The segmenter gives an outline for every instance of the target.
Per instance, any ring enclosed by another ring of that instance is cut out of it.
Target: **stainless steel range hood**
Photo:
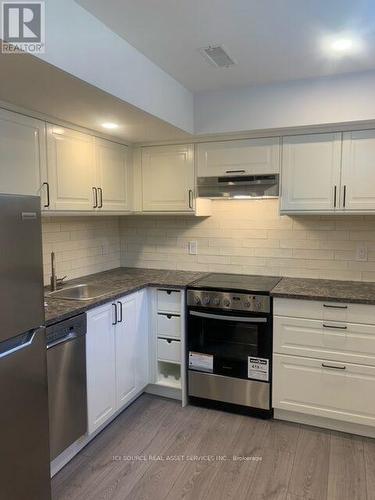
[[[198,196],[202,198],[225,199],[254,199],[277,198],[279,194],[279,174],[261,174],[257,175],[246,175],[234,176],[212,177],[198,177]]]

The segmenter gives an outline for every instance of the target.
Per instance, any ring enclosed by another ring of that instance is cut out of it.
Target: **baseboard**
[[[280,420],[288,421],[308,425],[325,429],[333,430],[351,434],[375,438],[375,427],[373,427],[347,422],[316,416],[290,411],[278,409],[274,409],[274,418]]]

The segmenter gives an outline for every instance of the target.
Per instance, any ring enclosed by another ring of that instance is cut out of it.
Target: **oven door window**
[[[212,365],[212,373],[243,378],[248,378],[248,363],[249,357],[256,358],[269,358],[271,347],[269,337],[269,321],[267,317],[260,317],[252,318],[248,316],[244,316],[225,314],[209,314],[197,311],[189,311],[188,342],[189,352],[200,353],[213,356]]]

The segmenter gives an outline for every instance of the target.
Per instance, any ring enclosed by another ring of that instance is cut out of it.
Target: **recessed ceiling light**
[[[108,129],[114,129],[118,128],[118,125],[116,123],[110,122],[104,122],[106,123],[102,123],[102,127]]]
[[[361,43],[359,39],[353,36],[349,35],[332,36],[332,35],[323,39],[323,46],[325,51],[330,55],[336,57],[340,57],[357,53],[361,50]]]
[[[331,45],[331,49],[336,52],[342,53],[347,52],[352,50],[353,48],[354,43],[352,39],[348,38],[339,38],[337,39],[332,41]]]

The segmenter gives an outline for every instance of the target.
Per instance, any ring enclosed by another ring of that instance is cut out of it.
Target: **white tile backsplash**
[[[219,272],[244,273],[352,280],[375,281],[375,216],[279,216],[278,211],[278,200],[224,201],[213,201],[213,216],[204,219],[185,216],[133,216],[120,218],[121,236],[122,265],[151,268],[164,268]],[[368,262],[357,262],[355,258],[357,242],[364,242],[368,249]],[[198,255],[188,255],[188,243],[192,238],[198,242]]]
[[[118,217],[108,217],[104,216],[96,217],[43,217],[42,222],[43,242],[44,284],[49,284],[51,271],[50,254],[53,250],[56,255],[56,264],[58,278],[67,275],[68,280],[93,273],[115,268],[121,266],[120,247],[120,223]]]

